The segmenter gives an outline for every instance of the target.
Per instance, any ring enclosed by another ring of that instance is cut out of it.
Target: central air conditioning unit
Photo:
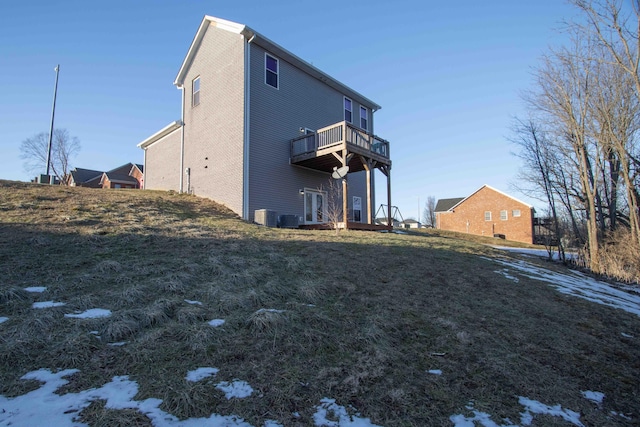
[[[278,218],[278,227],[281,228],[298,228],[299,226],[299,217],[296,215],[279,215]]]
[[[260,210],[255,210],[254,215],[254,222],[260,225],[271,227],[277,227],[277,212],[271,210],[263,209],[258,209]]]

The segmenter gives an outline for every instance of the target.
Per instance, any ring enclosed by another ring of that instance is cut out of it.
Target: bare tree
[[[436,198],[433,196],[428,196],[424,206],[423,215],[423,222],[425,226],[432,227],[436,228],[436,216],[435,212],[436,204]]]
[[[323,214],[326,214],[328,223],[333,227],[337,235],[344,218],[342,188],[341,180],[330,178],[325,189],[321,186],[319,190],[326,192],[326,208]]]
[[[51,172],[61,183],[66,183],[70,168],[70,161],[80,150],[80,140],[76,137],[72,137],[66,129],[55,129],[53,133],[50,166]],[[24,159],[24,167],[27,172],[36,174],[45,172],[47,168],[47,162],[49,133],[43,132],[23,141],[20,146],[21,158]]]

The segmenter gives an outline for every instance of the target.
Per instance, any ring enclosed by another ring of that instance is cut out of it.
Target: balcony
[[[389,150],[389,142],[354,126],[347,122],[343,121],[318,130],[314,133],[303,135],[291,140],[290,151],[290,158],[291,164],[327,172],[332,172],[333,168],[343,166],[343,160],[347,161],[350,173],[365,170],[365,162],[370,162],[374,168],[378,167],[391,166]]]

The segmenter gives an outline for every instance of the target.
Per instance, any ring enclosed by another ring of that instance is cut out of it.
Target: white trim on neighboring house
[[[185,89],[183,85],[178,87],[181,89],[181,119],[182,123],[181,132],[180,146],[179,177],[179,193],[183,193],[184,181],[184,176],[185,172],[184,167],[184,159],[185,137],[184,119],[185,117]]]
[[[490,186],[485,184],[477,190],[475,191],[470,195],[466,197],[462,200],[450,208],[447,212],[453,210],[461,204],[483,189],[486,188],[490,189],[500,194],[513,200],[526,206],[531,209],[533,206],[529,204],[515,198],[505,193]]]

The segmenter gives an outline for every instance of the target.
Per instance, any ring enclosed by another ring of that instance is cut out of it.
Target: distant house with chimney
[[[485,184],[469,196],[465,197],[442,199],[438,200],[435,210],[437,229],[459,232],[483,236],[491,236],[530,244],[534,243],[534,207]]]

